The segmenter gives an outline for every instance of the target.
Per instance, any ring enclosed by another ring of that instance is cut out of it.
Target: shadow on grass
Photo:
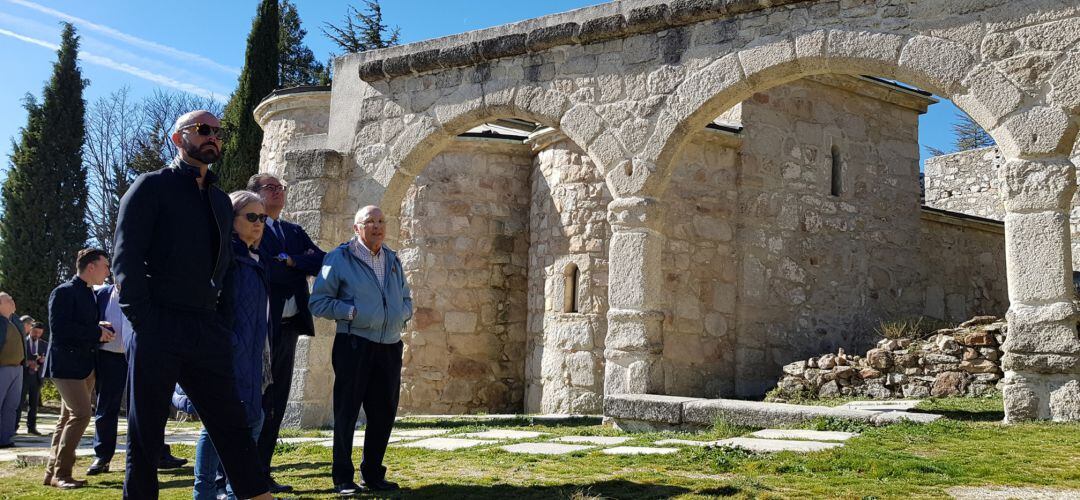
[[[424,419],[411,419],[399,421],[394,424],[395,429],[408,429],[437,427],[442,428],[452,428],[474,426],[527,426],[542,425],[552,427],[575,427],[600,425],[603,418],[592,416],[575,416],[564,419],[556,420],[521,415],[512,417],[487,419],[462,417],[457,418],[437,419],[432,418]]]
[[[693,490],[684,487],[639,483],[622,480],[611,480],[596,483],[541,486],[440,484],[404,489],[394,492],[361,495],[357,498],[385,498],[480,499],[503,498],[523,499],[602,498],[639,499],[668,498],[689,493]],[[706,495],[721,496],[730,496],[738,494],[742,490],[733,486],[725,486],[699,492]],[[315,490],[299,490],[294,493],[302,497],[309,495],[326,495],[333,494],[333,489],[319,489]]]
[[[994,410],[921,410],[917,409],[912,412],[938,414],[952,420],[978,422],[999,422],[1004,420],[1004,411]]]

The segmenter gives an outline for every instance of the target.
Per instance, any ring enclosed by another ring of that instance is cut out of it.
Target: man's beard
[[[190,157],[206,164],[211,164],[217,161],[221,158],[220,149],[210,146],[210,143],[203,144],[202,147],[197,147],[185,139],[184,144],[184,150],[187,154]]]

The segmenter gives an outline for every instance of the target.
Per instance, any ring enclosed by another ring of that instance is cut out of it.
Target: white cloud
[[[214,98],[220,98],[220,95],[197,85],[179,81],[169,77],[103,56],[80,50],[79,55],[81,60],[94,64],[126,73],[158,84],[205,97]],[[19,34],[6,29],[0,28],[0,34],[52,50],[59,50],[59,45],[47,41]]]
[[[11,3],[41,12],[71,23],[78,25],[83,28],[98,32],[130,44],[165,54],[169,56],[197,63],[236,75],[240,73],[239,69],[222,64],[200,55],[184,51],[125,33],[110,27],[92,22],[27,0],[7,0]]]

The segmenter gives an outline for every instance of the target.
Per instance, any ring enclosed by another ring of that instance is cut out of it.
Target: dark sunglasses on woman
[[[261,222],[265,224],[269,214],[262,213],[262,214],[251,212],[243,214],[248,222],[254,223],[257,221]]]

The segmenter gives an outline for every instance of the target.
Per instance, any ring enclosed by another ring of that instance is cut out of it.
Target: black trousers
[[[93,444],[96,457],[107,462],[111,460],[115,452],[117,439],[117,429],[122,400],[126,387],[128,364],[125,354],[115,353],[99,349],[96,355],[95,368],[95,384],[97,393],[94,420],[95,432]]]
[[[40,395],[42,380],[37,373],[31,374],[28,370],[24,370],[23,377],[23,389],[16,419],[17,423],[21,418],[22,412],[26,409],[27,415],[27,431],[32,430],[36,431],[36,422],[37,414],[41,399]]]
[[[249,498],[267,492],[269,488],[256,454],[256,447],[236,390],[233,372],[230,334],[214,313],[181,311],[158,308],[157,331],[147,335],[136,333],[128,347],[129,374],[128,446],[126,475],[123,496],[127,499],[157,499],[159,491],[157,470],[172,393],[177,381],[186,392],[199,414],[238,497]]]
[[[334,432],[332,474],[334,485],[353,481],[355,472],[352,460],[353,437],[361,405],[367,418],[360,471],[365,481],[384,479],[386,470],[382,463],[396,415],[399,398],[403,343],[383,344],[370,341],[354,335],[338,333],[335,338],[332,354],[332,363],[335,373],[333,392]]]
[[[288,319],[283,320],[280,336],[271,340],[271,364],[272,384],[267,388],[263,398],[264,421],[257,444],[259,456],[262,461],[266,475],[270,477],[271,463],[291,388],[295,358],[296,345],[300,331],[297,325]]]

